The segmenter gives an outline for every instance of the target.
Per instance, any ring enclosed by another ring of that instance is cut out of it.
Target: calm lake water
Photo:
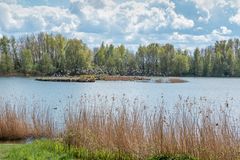
[[[115,97],[119,98],[124,97],[129,99],[130,101],[136,98],[140,101],[150,106],[157,106],[163,99],[166,106],[173,106],[180,98],[184,99],[188,98],[195,99],[206,98],[209,102],[217,105],[222,104],[227,100],[230,101],[232,106],[238,110],[238,106],[240,106],[240,78],[182,78],[190,82],[177,84],[157,83],[135,82],[117,81],[113,82],[107,81],[98,81],[94,83],[80,83],[58,82],[44,82],[36,81],[31,78],[18,78],[12,77],[10,78],[0,78],[0,97],[4,98],[4,100],[13,103],[19,103],[19,101],[23,101],[28,104],[36,103],[40,103],[45,106],[62,108],[61,107],[67,104],[76,102],[84,98],[82,96],[89,97]]]

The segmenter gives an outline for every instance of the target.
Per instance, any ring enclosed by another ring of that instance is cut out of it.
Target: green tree
[[[223,72],[222,61],[222,55],[220,51],[216,51],[215,54],[213,64],[213,74],[211,75],[216,76],[223,76]]]
[[[10,39],[9,41],[8,37],[4,36],[0,39],[0,48],[1,58],[0,65],[0,69],[2,73],[8,73],[12,72],[14,68],[13,61],[13,60],[10,54]]]
[[[94,57],[94,63],[98,66],[102,68],[105,66],[106,62],[106,51],[104,43],[102,43],[101,46],[97,51]]]
[[[136,58],[138,69],[138,73],[142,75],[145,75],[146,71],[145,69],[146,67],[146,57],[145,59],[146,51],[146,47],[144,46],[140,46],[138,49],[138,50],[136,54]]]
[[[14,66],[13,62],[12,57],[11,57],[7,54],[2,54],[0,60],[0,71],[3,73],[11,73],[13,70]]]
[[[31,50],[25,49],[24,49],[21,54],[21,67],[22,71],[26,74],[32,73],[33,67],[33,62],[32,55],[30,51]]]
[[[203,64],[204,64],[203,69],[203,76],[211,76],[212,74],[212,66],[213,68],[212,60],[213,52],[212,54],[211,48],[207,49],[206,48],[203,60],[204,61]]]
[[[196,48],[194,52],[193,67],[193,74],[196,76],[202,76],[203,68],[203,63],[199,48]]]
[[[45,53],[43,56],[43,57],[40,63],[40,71],[44,74],[49,74],[53,73],[54,69],[52,61],[49,55]]]
[[[170,44],[167,44],[163,46],[163,50],[162,53],[163,51],[161,58],[162,62],[161,64],[162,74],[167,76],[172,75],[173,75],[174,61],[173,63],[175,52],[174,46]]]
[[[90,50],[86,47],[86,45],[82,43],[82,41],[75,39],[67,41],[67,44],[65,48],[66,66],[67,69],[69,73],[74,74],[78,74],[83,73],[87,70],[90,69],[91,63],[91,54]]]
[[[55,46],[54,53],[55,51],[55,56],[54,58],[55,62],[54,66],[55,66],[57,72],[63,74],[64,74],[65,70],[65,55],[64,48],[66,44],[66,40],[62,35],[58,34],[54,39],[55,39],[55,44],[54,48]]]
[[[13,58],[14,68],[14,69],[18,71],[20,68],[20,63],[19,56],[17,50],[18,49],[17,46],[18,48],[17,43],[15,37],[11,37],[10,41],[10,45],[11,51],[10,51]]]
[[[226,70],[225,75],[229,76],[233,76],[234,74],[235,59],[235,55],[234,55],[232,50],[230,47],[227,51],[227,55],[226,60],[227,66]]]
[[[189,62],[189,57],[187,55],[180,53],[179,53],[175,55],[174,58],[174,75],[179,76],[181,76],[185,74],[189,73],[189,67],[190,69]]]

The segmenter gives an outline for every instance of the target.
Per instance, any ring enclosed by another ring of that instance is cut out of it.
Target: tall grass
[[[33,107],[33,109],[28,109],[26,105],[24,103],[20,103],[17,105],[12,105],[11,103],[5,102],[1,99],[0,108],[0,141],[11,140],[21,140],[29,138],[49,137],[53,137],[55,133],[54,128],[54,122],[52,118],[48,113],[48,111],[49,110],[40,108],[37,106]]]
[[[143,159],[160,155],[189,155],[201,159],[214,159],[218,160],[235,159],[240,159],[240,126],[239,119],[236,119],[237,115],[232,112],[228,102],[221,106],[214,106],[204,99],[197,101],[188,99],[184,100],[180,99],[178,103],[173,107],[169,107],[163,102],[154,108],[146,105],[136,100],[132,101],[127,99],[116,101],[115,97],[108,98],[98,97],[92,99],[87,97],[83,96],[81,101],[75,105],[71,105],[65,113],[65,121],[61,129],[61,134],[57,133],[59,128],[55,128],[54,120],[51,115],[50,111],[36,107],[32,110],[28,110],[25,105],[21,105],[13,106],[7,103],[0,103],[0,140],[9,140],[20,139],[30,137],[40,137],[59,138],[70,148],[72,147],[83,148],[92,153],[101,150],[108,152],[117,153],[120,155],[129,155],[135,159]]]
[[[116,152],[125,153],[132,155],[138,159],[143,159],[150,156],[165,154],[184,154],[191,155],[200,159],[216,159],[220,160],[233,159],[240,159],[240,143],[239,130],[240,128],[239,121],[233,118],[227,103],[223,107],[215,108],[208,106],[208,103],[196,104],[197,103],[188,99],[175,104],[177,105],[169,111],[167,111],[167,106],[163,103],[150,112],[146,111],[144,108],[142,109],[126,105],[123,107],[114,108],[96,105],[91,107],[84,104],[76,110],[69,110],[66,120],[64,139],[67,144],[75,146],[82,147],[92,150],[104,149]],[[132,107],[134,109],[129,109],[128,107]]]

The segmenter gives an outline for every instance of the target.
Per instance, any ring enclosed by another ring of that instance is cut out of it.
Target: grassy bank
[[[48,159],[55,160],[71,160],[75,159],[86,160],[134,160],[138,158],[136,158],[124,153],[118,152],[113,152],[105,150],[90,151],[84,148],[81,148],[69,147],[63,144],[63,143],[56,140],[55,141],[51,140],[37,140],[30,144],[20,145],[0,145],[2,152],[0,152],[0,157],[1,159],[10,160],[21,160],[25,159],[34,160],[44,160]],[[147,160],[197,160],[197,159],[184,155],[155,155],[157,156],[152,156],[145,159]]]
[[[1,160],[6,159],[7,159],[7,157],[12,151],[16,149],[16,150],[21,148],[22,147],[24,146],[21,144],[0,144],[0,158]]]
[[[14,107],[3,103],[1,106],[0,121],[0,139],[4,140],[25,139],[29,137],[55,139],[60,141],[54,141],[53,147],[61,150],[65,154],[73,156],[72,154],[79,156],[80,153],[89,156],[93,159],[97,157],[106,156],[105,153],[112,159],[118,159],[114,156],[127,157],[127,159],[148,159],[155,156],[164,155],[189,155],[204,160],[213,160],[240,159],[240,144],[239,130],[240,128],[239,121],[233,117],[227,101],[224,106],[217,108],[211,108],[209,103],[205,102],[198,102],[187,99],[185,100],[180,100],[171,111],[167,110],[168,106],[163,103],[159,104],[153,111],[149,112],[146,105],[142,106],[138,102],[130,103],[126,100],[121,100],[121,105],[109,106],[104,103],[97,103],[91,100],[84,100],[75,106],[70,106],[64,116],[65,120],[61,130],[55,128],[53,117],[45,114],[50,112],[37,108],[32,111],[28,111],[24,106],[19,105]],[[53,156],[55,156],[55,149],[51,149],[51,144],[49,144],[46,151],[42,152],[47,155],[52,156],[52,150],[54,150]],[[35,143],[27,146],[26,150],[39,150],[34,148]],[[16,156],[22,157],[18,155],[27,151],[16,151]],[[115,100],[113,99],[109,104],[113,104]],[[100,100],[97,102],[102,102],[105,100]],[[161,158],[155,157],[156,160]],[[62,153],[58,156],[62,157]],[[84,153],[81,152],[84,148]]]

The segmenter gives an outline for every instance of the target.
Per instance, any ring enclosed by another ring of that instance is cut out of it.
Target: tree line
[[[102,43],[99,47],[92,50],[88,48],[86,44],[82,41],[77,39],[68,39],[60,34],[55,35],[46,33],[40,33],[19,37],[19,38],[3,36],[0,40],[0,74],[21,73],[31,75],[68,75],[91,74],[127,75],[163,76],[240,76],[240,44],[239,39],[233,39],[218,41],[212,46],[201,49],[197,48],[192,52],[175,48],[172,44],[164,44],[152,43],[148,45],[140,45],[135,53],[131,52],[123,45],[116,46]]]

